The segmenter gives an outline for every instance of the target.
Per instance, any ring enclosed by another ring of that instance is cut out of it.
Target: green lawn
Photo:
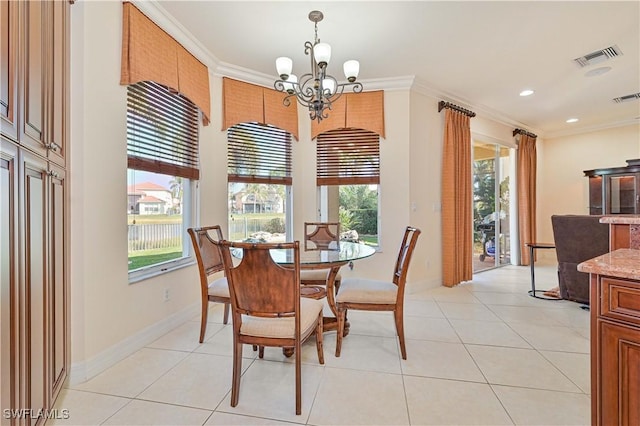
[[[166,215],[162,214],[150,215],[134,215],[130,214],[128,217],[128,224],[132,225],[135,220],[135,224],[150,224],[163,223],[161,224],[170,223],[182,223],[182,215]]]
[[[182,256],[182,249],[177,247],[173,247],[169,248],[148,250],[137,252],[133,255],[129,255],[129,271],[150,265],[167,261],[179,258]]]
[[[368,245],[377,246],[378,244],[378,237],[375,235],[359,235],[359,241],[363,243]]]

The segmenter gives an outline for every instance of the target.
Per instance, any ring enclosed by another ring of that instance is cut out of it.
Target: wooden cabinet
[[[623,279],[591,274],[592,320],[591,324],[592,354],[592,425],[640,425],[640,281]]]
[[[18,259],[19,255],[17,230],[18,206],[18,146],[0,137],[0,404],[1,408],[10,407],[17,407],[18,388],[16,383],[18,372],[18,362],[17,329],[19,321],[18,311]],[[0,424],[3,426],[11,424],[10,420],[0,415]]]
[[[47,420],[43,416],[31,418],[31,414],[44,413],[51,408],[67,376],[69,366],[68,209],[69,202],[66,164],[69,124],[69,1],[0,0],[0,250],[2,262],[0,266],[0,402],[3,410],[0,425],[26,424],[39,425]],[[4,409],[14,409],[14,415],[6,416]]]
[[[0,131],[7,139],[15,141],[42,156],[60,165],[65,167],[69,93],[69,3],[64,1],[26,0],[21,1],[7,0],[0,0],[0,55],[1,63],[0,86]]]
[[[640,214],[640,165],[635,164],[635,160],[628,160],[634,162],[634,164],[626,167],[621,167],[602,169],[587,170],[583,173],[589,178],[589,204],[590,214],[595,215],[624,214]]]
[[[18,3],[12,1],[0,0],[0,132],[11,140],[17,140],[17,78],[18,64],[17,55],[19,43],[18,34]]]

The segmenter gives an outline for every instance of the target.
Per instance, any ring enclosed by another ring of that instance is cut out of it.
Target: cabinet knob
[[[50,177],[57,178],[59,177],[59,174],[57,172],[53,171],[49,171],[48,174]]]
[[[58,146],[57,144],[52,142],[53,143],[46,144],[45,147],[50,150],[54,152],[57,152],[59,148],[59,144]]]

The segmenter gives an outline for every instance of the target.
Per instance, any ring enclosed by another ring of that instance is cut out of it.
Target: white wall
[[[539,240],[553,242],[553,235],[550,217],[554,214],[589,214],[588,180],[582,171],[591,169],[626,166],[626,159],[640,158],[640,124],[589,133],[544,140],[538,143],[538,172],[537,177],[538,185],[537,196],[538,204],[537,231]]]
[[[126,86],[119,85],[120,71],[122,7],[121,2],[77,2],[72,9],[72,51],[71,80],[72,84],[70,172],[71,180],[71,306],[72,318],[71,335],[72,381],[81,381],[122,358],[178,322],[196,315],[199,293],[196,267],[190,267],[130,285],[128,281],[126,194],[127,183],[126,124]],[[203,187],[212,186],[208,180],[214,173],[204,172]],[[163,303],[164,290],[169,288],[171,300]],[[203,143],[207,143],[209,128],[202,131]],[[206,218],[216,220],[215,214],[207,212]]]

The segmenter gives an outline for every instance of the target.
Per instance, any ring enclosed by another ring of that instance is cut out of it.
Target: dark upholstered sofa
[[[558,275],[560,294],[562,298],[581,303],[589,304],[589,274],[577,271],[577,265],[584,261],[609,252],[609,225],[599,223],[601,216],[589,215],[554,215],[551,217],[558,264]]]

